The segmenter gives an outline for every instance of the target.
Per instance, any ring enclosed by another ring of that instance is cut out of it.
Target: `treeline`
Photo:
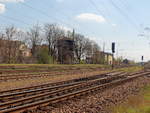
[[[85,63],[87,62],[83,59],[90,58],[91,60],[90,64],[91,63],[104,63],[104,59],[101,54],[100,51],[100,46],[95,42],[91,40],[85,36],[81,34],[77,33],[73,30],[72,31],[66,30],[62,27],[56,24],[46,24],[42,26],[39,26],[38,24],[33,26],[32,27],[25,31],[19,29],[13,26],[6,27],[3,31],[0,32],[0,41],[5,40],[8,42],[6,47],[0,45],[0,50],[4,50],[7,53],[5,57],[2,57],[6,59],[4,60],[2,60],[6,63],[21,63],[22,61],[22,57],[17,50],[19,49],[19,46],[16,44],[10,42],[15,41],[19,41],[24,42],[31,50],[32,56],[34,59],[35,57],[39,64],[40,63],[58,63],[58,54],[57,41],[63,37],[66,37],[74,40],[74,59],[76,63]],[[39,48],[43,45],[45,45],[48,47],[46,48]]]

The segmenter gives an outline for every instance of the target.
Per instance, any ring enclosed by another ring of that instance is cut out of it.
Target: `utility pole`
[[[74,28],[72,33],[73,45],[73,55],[72,58],[73,56],[72,61],[73,65],[75,62],[75,31]]]
[[[102,53],[103,60],[103,64],[105,64],[105,42],[103,42],[103,55]]]
[[[75,34],[75,31],[73,28],[72,35],[73,41],[75,37],[74,38]]]

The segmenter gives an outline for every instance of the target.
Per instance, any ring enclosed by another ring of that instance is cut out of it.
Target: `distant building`
[[[103,52],[105,61],[106,64],[111,65],[113,62],[113,54],[107,52]]]
[[[73,64],[74,62],[74,41],[73,40],[69,38],[64,37],[62,38],[57,41],[58,55],[58,61],[62,64]]]
[[[92,54],[90,54],[86,55],[86,63],[89,64],[101,64],[103,62],[101,62],[103,57],[102,56],[100,51],[96,51]]]
[[[0,43],[0,63],[15,63],[21,61],[22,57],[30,57],[31,55],[31,51],[23,42],[14,40],[2,40],[1,38]]]
[[[28,48],[27,45],[25,45],[24,43],[20,45],[19,50],[21,52],[21,56],[24,57],[31,57],[32,56],[31,51],[32,50]]]
[[[111,65],[113,62],[113,55],[110,53],[98,51],[94,53],[95,54],[89,55],[86,57],[86,63],[91,64],[106,64]]]

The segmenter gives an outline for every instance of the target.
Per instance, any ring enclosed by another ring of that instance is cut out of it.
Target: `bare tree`
[[[75,34],[74,39],[74,44],[75,42],[74,49],[75,53],[78,63],[80,63],[82,58],[83,56],[84,58],[86,47],[86,40],[84,36],[80,34]]]
[[[97,64],[101,63],[102,58],[101,60],[101,54],[99,45],[97,43],[93,42],[92,47],[92,59],[93,63],[92,61],[93,64]]]
[[[92,41],[87,38],[84,40],[86,40],[85,47],[85,52],[86,56],[91,56],[91,55],[93,51],[92,49],[94,48],[92,48],[93,44],[92,46]]]
[[[46,42],[48,45],[48,54],[55,58],[56,59],[57,55],[56,57],[57,47],[57,40],[65,35],[64,30],[59,28],[60,27],[55,24],[45,24],[44,28],[45,32],[45,36]]]
[[[100,53],[100,48],[98,44],[93,41],[89,40],[89,39],[84,37],[83,35],[79,34],[75,34],[74,38],[75,46],[75,50],[74,48],[75,52],[75,55],[79,64],[81,61],[81,59],[87,59],[90,60],[86,63],[100,63],[100,56],[101,58]]]
[[[14,49],[15,51],[15,46],[16,46],[13,42],[12,44],[12,39],[13,41],[16,37],[15,36],[17,31],[15,27],[13,26],[9,26],[11,27],[7,27],[5,30],[5,34],[6,46],[5,51],[6,49],[6,54],[4,55],[6,55],[5,59],[6,57],[6,62],[9,63],[13,62],[12,61],[12,57],[15,57],[17,55],[12,55],[15,53]]]
[[[0,32],[0,38],[1,40],[4,39],[4,33]]]
[[[72,46],[73,49],[71,50],[73,54],[73,61],[75,57],[75,60],[79,63],[81,63],[81,60],[86,58],[87,57],[91,57],[92,59],[92,63],[98,63],[99,61],[100,53],[100,49],[98,45],[94,42],[85,37],[84,35],[80,34],[75,34],[74,30],[73,33],[64,29],[60,26],[56,24],[45,24],[43,29],[37,24],[27,31],[29,32],[24,32],[20,30],[19,30],[13,26],[7,27],[3,33],[0,33],[0,44],[1,44],[1,39],[5,40],[3,41],[2,42],[4,43],[3,46],[4,49],[2,50],[6,51],[4,56],[6,64],[7,63],[14,63],[14,61],[17,61],[20,56],[20,60],[22,58],[21,54],[19,57],[18,52],[20,46],[23,42],[27,44],[31,49],[32,55],[37,58],[38,58],[38,53],[42,43],[46,43],[48,46],[48,56],[52,56],[52,59],[55,60],[57,59],[58,61],[58,54],[59,56],[58,49],[58,44],[59,40],[61,44],[60,38],[61,39],[62,38],[66,39],[71,38],[71,41],[74,43],[69,45]],[[40,37],[44,37],[44,41],[42,38]],[[66,43],[63,44],[66,45]],[[43,31],[44,29],[44,33]],[[1,45],[0,46],[1,49]]]
[[[4,33],[1,32],[0,35],[0,50],[2,47],[2,41],[4,38]]]
[[[4,33],[2,31],[0,34],[0,62],[3,63],[3,56],[4,52],[3,47],[4,49],[3,45]]]
[[[29,32],[27,32],[28,42],[29,40],[29,45],[30,45],[32,49],[31,50],[33,56],[36,56],[36,48],[39,44],[40,46],[42,42],[41,33],[41,28],[38,24],[36,25],[35,25],[31,28]]]

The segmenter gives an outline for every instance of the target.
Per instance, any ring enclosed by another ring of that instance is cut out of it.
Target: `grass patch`
[[[17,70],[18,69],[30,69],[45,68],[49,68],[47,69],[56,68],[108,68],[111,66],[107,65],[93,64],[77,64],[71,65],[57,64],[0,64],[0,67],[3,67],[5,69],[11,69],[12,68]]]
[[[40,69],[38,68],[46,69],[44,68],[51,69],[60,68],[64,69],[69,68],[80,68],[78,69],[91,68],[91,69],[94,68],[92,69],[97,68],[104,68],[111,69],[111,65],[107,65],[95,64],[68,64],[70,65],[66,64],[0,64],[0,67],[4,67],[1,69],[7,69],[5,70],[10,69],[12,69],[10,68],[17,70],[23,69],[25,70]],[[133,66],[135,67],[130,67],[119,69],[117,70],[123,70],[131,72],[134,70],[138,70],[142,67],[138,66]]]
[[[150,85],[145,87],[144,87],[139,95],[132,97],[130,97],[126,103],[122,104],[117,106],[112,109],[113,112],[111,113],[150,113]]]
[[[121,71],[130,72],[134,72],[142,70],[142,67],[140,66],[132,66],[134,67],[129,67],[117,69],[117,70]]]
[[[60,67],[63,66],[61,67],[66,66],[72,66],[77,67],[80,66],[78,67],[88,66],[92,66],[96,67],[94,66],[99,67],[100,66],[101,67],[106,66],[108,65],[94,64],[0,64],[0,66],[49,66],[47,67],[60,66]]]

